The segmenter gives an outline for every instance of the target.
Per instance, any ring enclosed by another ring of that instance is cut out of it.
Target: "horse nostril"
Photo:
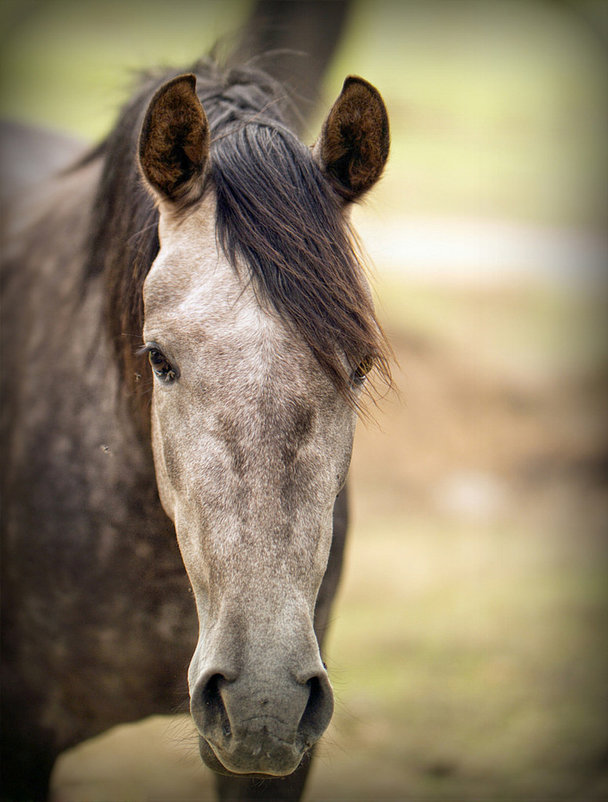
[[[298,727],[298,734],[303,740],[306,747],[310,746],[320,738],[330,722],[333,712],[333,694],[326,675],[320,676],[316,675],[310,678],[306,683],[309,688],[309,698]]]
[[[228,715],[222,697],[221,691],[223,686],[230,682],[222,673],[215,673],[209,678],[200,691],[200,697],[199,708],[202,718],[202,722],[205,730],[216,729],[220,728],[224,738],[229,738],[232,731]]]

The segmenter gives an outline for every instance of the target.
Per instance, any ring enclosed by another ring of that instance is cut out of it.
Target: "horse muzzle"
[[[329,724],[333,711],[333,695],[326,671],[322,668],[300,681],[290,677],[281,681],[269,677],[263,684],[246,677],[229,678],[217,671],[207,672],[196,685],[191,704],[192,715],[200,733],[199,746],[202,759],[211,769],[224,774],[269,776],[279,777],[289,775],[298,767],[305,753],[321,736]]]

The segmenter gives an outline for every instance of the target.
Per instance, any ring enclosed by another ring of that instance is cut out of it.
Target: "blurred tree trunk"
[[[563,13],[579,26],[580,30],[601,46],[606,55],[608,52],[608,14],[606,10],[605,0],[592,0],[591,2],[583,0],[544,0],[548,6]]]
[[[268,72],[289,86],[302,117],[291,121],[301,133],[310,117],[321,94],[323,78],[341,39],[349,11],[353,4],[352,0],[257,0],[247,22],[242,42],[245,52],[253,56],[264,55],[259,64]]]

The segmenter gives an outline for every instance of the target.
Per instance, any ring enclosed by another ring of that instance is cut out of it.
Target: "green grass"
[[[169,3],[158,0],[48,0],[39,3],[20,0],[3,0],[1,72],[3,84],[0,105],[2,114],[77,134],[87,139],[98,139],[109,129],[120,105],[129,95],[137,70],[162,65],[187,65],[202,55],[219,37],[234,32],[246,16],[250,3],[245,0],[173,0]]]
[[[381,88],[390,108],[393,137],[392,161],[380,195],[388,207],[411,213],[479,214],[566,223],[598,223],[606,212],[606,163],[602,155],[607,132],[608,104],[606,54],[578,16],[534,2],[402,2],[386,0],[376,3],[361,3],[328,80],[328,98],[347,72],[362,74]]]
[[[414,519],[358,531],[350,552],[349,568],[331,639],[330,660],[340,699],[326,765],[319,768],[311,799],[454,800],[519,799],[564,799],[586,781],[586,767],[596,759],[608,732],[603,716],[605,656],[597,644],[599,616],[605,613],[605,554],[590,542],[575,545],[569,537],[535,531],[514,521],[488,527],[472,527]],[[377,777],[393,778],[385,784],[374,785]],[[370,771],[369,779],[361,765],[362,759]]]
[[[384,326],[394,337],[414,331],[422,336],[465,353],[473,347],[475,358],[495,372],[544,377],[558,374],[581,375],[600,368],[608,359],[608,339],[606,325],[606,292],[573,292],[567,288],[554,285],[526,283],[487,289],[464,286],[425,284],[382,272],[380,265],[379,275],[374,282],[379,313]]]

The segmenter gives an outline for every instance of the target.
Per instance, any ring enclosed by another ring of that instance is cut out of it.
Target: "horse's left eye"
[[[372,369],[374,365],[373,357],[367,356],[361,361],[355,370],[353,374],[353,378],[356,383],[360,383],[363,382],[367,375]]]
[[[177,378],[177,372],[176,370],[162,353],[162,352],[157,349],[151,348],[148,352],[148,359],[154,373],[160,380],[169,383]]]

